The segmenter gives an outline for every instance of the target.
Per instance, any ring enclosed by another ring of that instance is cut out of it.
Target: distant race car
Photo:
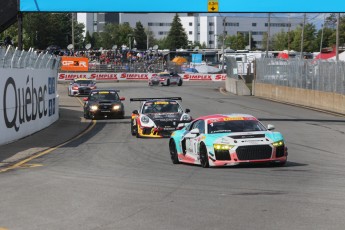
[[[68,87],[68,95],[71,96],[83,95],[87,95],[91,92],[90,91],[97,88],[96,86],[96,82],[94,80],[88,79],[84,79],[79,78],[81,79],[73,79],[70,83]]]
[[[111,89],[107,90],[103,89],[98,89],[91,91],[88,97],[84,98],[85,103],[84,104],[84,118],[88,119],[107,118],[124,118],[125,112],[124,106],[122,102],[125,98],[118,95],[119,90],[115,90]]]
[[[159,75],[160,74],[153,74],[151,78],[149,78],[148,85],[151,86],[156,86],[160,84],[160,79],[161,79]]]
[[[158,77],[153,79],[151,85],[159,84],[163,86],[167,86],[172,85],[182,86],[183,82],[183,80],[181,76],[179,74],[171,72],[160,72],[162,73],[158,73]],[[159,83],[156,82],[158,81],[154,79],[159,79]],[[150,81],[149,84],[150,86]]]
[[[272,131],[275,127],[269,124],[267,128],[255,117],[247,114],[217,114],[200,117],[194,120],[184,128],[173,132],[169,141],[169,147],[171,159],[175,165],[181,162],[200,165],[205,168],[212,166],[231,166],[243,163],[253,163],[268,162],[280,166],[286,163],[288,153],[284,138],[281,133]]]
[[[171,133],[177,129],[184,127],[184,124],[191,122],[192,118],[189,114],[190,110],[188,108],[184,111],[182,107],[178,101],[182,101],[182,97],[166,97],[164,98],[131,98],[130,101],[133,102],[137,101],[141,103],[140,109],[132,111],[131,122],[131,132],[133,136],[140,137],[170,137]]]

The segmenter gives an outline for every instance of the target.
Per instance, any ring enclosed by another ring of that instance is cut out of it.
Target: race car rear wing
[[[167,99],[174,100],[178,100],[182,101],[182,98],[180,97],[160,97],[158,98],[130,98],[130,102],[135,101],[141,101],[156,100],[160,100]]]

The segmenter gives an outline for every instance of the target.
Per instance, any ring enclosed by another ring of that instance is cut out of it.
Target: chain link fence
[[[44,69],[58,69],[60,65],[60,57],[46,53],[39,53],[30,48],[28,51],[20,50],[11,46],[7,47],[0,47],[0,68],[21,68]]]
[[[270,84],[307,89],[345,94],[345,61],[325,60],[312,60],[308,59],[304,60],[296,59],[289,59],[287,60],[283,59],[261,58],[262,59],[257,59],[255,64],[256,82]]]

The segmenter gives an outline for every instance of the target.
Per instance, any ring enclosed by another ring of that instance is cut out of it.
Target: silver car
[[[73,79],[70,83],[68,89],[68,95],[71,96],[85,95],[89,95],[90,91],[97,88],[96,86],[96,82],[94,80],[88,79]]]
[[[178,74],[176,73],[162,72],[158,74],[158,75],[160,79],[160,83],[162,86],[166,86],[173,85],[182,86],[183,82],[182,77]]]

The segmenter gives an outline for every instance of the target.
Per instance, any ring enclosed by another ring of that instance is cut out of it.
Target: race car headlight
[[[275,142],[272,144],[275,148],[276,147],[283,146],[284,145],[284,141],[282,140]]]
[[[214,144],[213,146],[215,150],[229,150],[233,148],[234,147],[233,145],[223,144]]]
[[[149,118],[146,116],[142,116],[141,118],[141,122],[144,123],[149,123]]]
[[[114,105],[113,108],[113,110],[118,110],[122,107],[119,105]]]
[[[98,110],[98,106],[96,105],[92,105],[90,108],[91,111],[97,111]]]
[[[185,121],[186,121],[190,120],[190,116],[186,114],[182,116],[182,120]]]

